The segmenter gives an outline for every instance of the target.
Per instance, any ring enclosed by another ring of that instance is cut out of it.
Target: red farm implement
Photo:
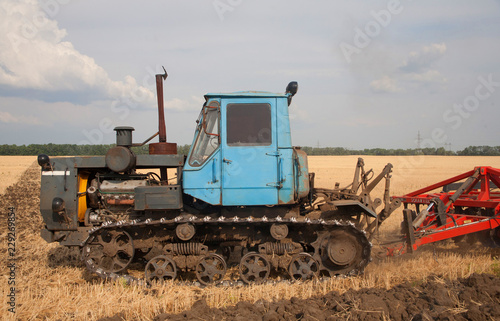
[[[495,247],[500,245],[500,190],[500,169],[484,166],[440,182],[393,199],[400,199],[404,206],[403,214],[404,220],[402,226],[405,237],[404,243],[388,248],[389,255],[400,254],[406,252],[411,253],[422,245],[452,238],[460,238],[466,235],[475,235],[486,245]],[[415,210],[411,209],[409,205],[414,205]],[[441,188],[441,192],[432,192]]]

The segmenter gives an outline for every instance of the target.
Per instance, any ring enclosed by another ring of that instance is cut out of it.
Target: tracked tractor
[[[295,81],[287,85],[285,93],[254,92],[208,93],[196,123],[193,141],[187,157],[177,154],[177,144],[167,142],[163,102],[163,82],[167,75],[156,75],[158,96],[159,130],[149,140],[159,136],[159,142],[149,144],[149,154],[135,154],[132,147],[149,143],[133,144],[132,127],[116,127],[116,146],[109,149],[105,156],[73,157],[51,157],[39,154],[38,161],[41,167],[41,186],[40,209],[46,226],[40,234],[48,242],[56,242],[69,247],[79,247],[88,269],[104,278],[132,278],[129,273],[132,263],[142,264],[145,281],[151,282],[175,279],[181,274],[192,275],[204,285],[223,281],[228,267],[237,267],[241,280],[248,283],[265,281],[274,270],[296,279],[308,279],[318,275],[347,275],[361,273],[370,260],[371,246],[370,239],[376,226],[400,205],[400,200],[388,197],[392,165],[388,164],[376,178],[371,170],[365,172],[363,160],[359,159],[355,169],[353,183],[346,187],[316,188],[314,182],[314,173],[309,173],[306,152],[292,145],[288,108],[299,87]],[[385,193],[383,199],[372,199],[370,193],[381,180],[385,180]]]

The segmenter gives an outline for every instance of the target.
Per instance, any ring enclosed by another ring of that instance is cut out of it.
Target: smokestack
[[[157,74],[156,76],[157,98],[158,104],[159,126],[159,142],[166,142],[166,127],[164,114],[164,110],[163,87],[163,82],[168,76],[168,75],[164,67],[163,68],[165,72],[164,74]]]
[[[170,155],[177,154],[177,143],[168,143],[166,135],[166,128],[164,110],[163,87],[163,81],[169,76],[163,66],[165,73],[156,75],[157,98],[158,106],[158,113],[159,121],[158,119],[159,129],[158,133],[159,137],[159,142],[149,144],[149,155]],[[160,167],[160,176],[162,181],[167,184],[167,167]]]

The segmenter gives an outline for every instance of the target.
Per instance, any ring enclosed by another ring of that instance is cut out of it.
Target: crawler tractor
[[[389,192],[392,165],[388,164],[377,177],[372,170],[365,171],[363,160],[359,159],[355,169],[353,183],[346,187],[318,188],[314,186],[314,174],[308,171],[307,155],[299,147],[292,147],[288,108],[298,88],[297,82],[288,83],[285,93],[252,92],[214,93],[207,94],[198,119],[192,145],[187,157],[177,154],[177,144],[167,142],[163,102],[163,82],[168,74],[156,75],[159,118],[159,131],[143,144],[133,144],[131,127],[116,127],[116,146],[109,149],[105,156],[85,157],[51,157],[39,154],[38,162],[41,167],[41,188],[40,207],[45,226],[40,235],[47,241],[81,249],[83,259],[88,269],[104,278],[130,277],[127,273],[131,266],[143,265],[146,282],[153,282],[195,276],[201,284],[216,284],[223,280],[228,267],[238,267],[241,280],[247,283],[265,281],[274,270],[296,279],[307,279],[319,275],[335,276],[361,273],[370,260],[371,246],[370,239],[377,225],[401,204],[400,199],[390,199]],[[158,135],[159,142],[149,144],[149,155],[135,154],[130,147],[144,145]],[[385,180],[385,193],[382,199],[372,199],[370,193],[381,180]]]

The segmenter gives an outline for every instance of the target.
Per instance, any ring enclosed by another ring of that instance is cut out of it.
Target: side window
[[[219,128],[219,103],[216,101],[211,101],[208,105],[204,106],[202,119],[198,129],[198,133],[189,161],[189,165],[196,167],[201,166],[212,154],[218,147],[220,143]]]
[[[267,146],[272,144],[271,108],[270,104],[258,103],[250,104],[227,104],[227,122],[226,126],[227,130],[227,146]]]

